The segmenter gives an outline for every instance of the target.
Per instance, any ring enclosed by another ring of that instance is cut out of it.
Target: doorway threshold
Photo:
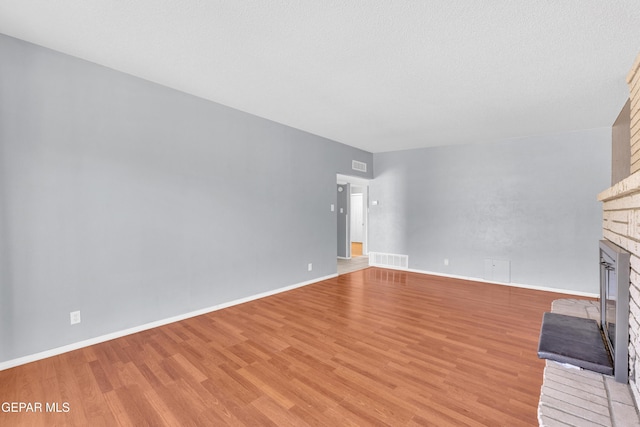
[[[357,256],[350,259],[337,259],[337,269],[338,275],[345,274],[364,269],[369,267],[369,260],[368,256]]]

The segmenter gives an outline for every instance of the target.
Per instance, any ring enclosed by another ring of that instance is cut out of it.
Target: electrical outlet
[[[77,324],[81,322],[81,315],[80,311],[73,311],[75,312],[70,312],[70,324],[72,325]]]
[[[308,266],[308,271],[312,271],[312,263],[309,263]]]
[[[446,258],[444,260],[444,265],[447,266],[449,265],[449,260],[450,259]]]

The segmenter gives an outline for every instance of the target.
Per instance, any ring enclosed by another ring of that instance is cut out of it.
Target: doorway
[[[364,199],[361,187],[352,186],[352,189],[350,197],[350,205],[351,209],[350,224],[351,256],[354,257],[364,255],[363,249],[364,235],[364,207],[363,205]]]
[[[368,180],[342,175],[337,175],[337,224],[338,275],[366,268],[368,267],[368,194],[369,184]]]

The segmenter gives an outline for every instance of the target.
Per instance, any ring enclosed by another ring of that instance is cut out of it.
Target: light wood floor
[[[364,256],[360,256],[358,257],[353,257],[350,259],[337,259],[337,273],[340,275],[345,274],[364,269],[369,267],[369,258]]]
[[[287,292],[0,372],[0,401],[5,402],[67,402],[68,413],[0,413],[0,426],[31,425],[136,425],[244,425],[301,426],[396,425],[534,426],[544,363],[535,356],[542,313],[550,310],[551,301],[563,295],[374,268],[370,268]]]
[[[351,256],[353,257],[358,256],[362,256],[363,254],[362,249],[363,251],[363,243],[359,242],[352,242],[351,245]]]

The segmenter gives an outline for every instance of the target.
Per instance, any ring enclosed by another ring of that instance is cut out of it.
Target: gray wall
[[[371,174],[359,174],[351,171],[351,159],[372,163],[372,155],[362,151],[5,36],[0,36],[0,206],[4,221],[0,221],[3,242],[1,288],[3,320],[0,362],[10,359],[336,273],[336,214],[329,209],[336,200],[336,172],[371,178]],[[69,311],[82,310],[82,324],[69,326]],[[313,263],[313,272],[307,272],[307,263]]]
[[[370,184],[370,200],[379,200],[379,206],[370,206],[370,251],[409,254],[409,267],[415,269],[478,278],[484,277],[484,258],[511,261],[511,282],[522,284],[598,293],[598,242],[602,234],[602,208],[596,198],[597,193],[609,187],[611,151],[611,128],[591,130],[487,144],[434,148],[374,154],[375,179]],[[449,258],[450,266],[444,266],[444,258]]]
[[[2,184],[5,180],[3,156],[2,146],[0,146],[0,361],[5,360],[8,356],[8,349],[11,342],[10,334],[10,330],[7,326],[11,321],[12,311],[11,296],[8,284],[8,280],[10,276],[9,269],[10,264],[6,247],[8,237],[4,214],[5,206],[4,187]],[[0,114],[0,133],[3,126],[3,122]],[[0,101],[2,98],[2,92],[0,92]]]

